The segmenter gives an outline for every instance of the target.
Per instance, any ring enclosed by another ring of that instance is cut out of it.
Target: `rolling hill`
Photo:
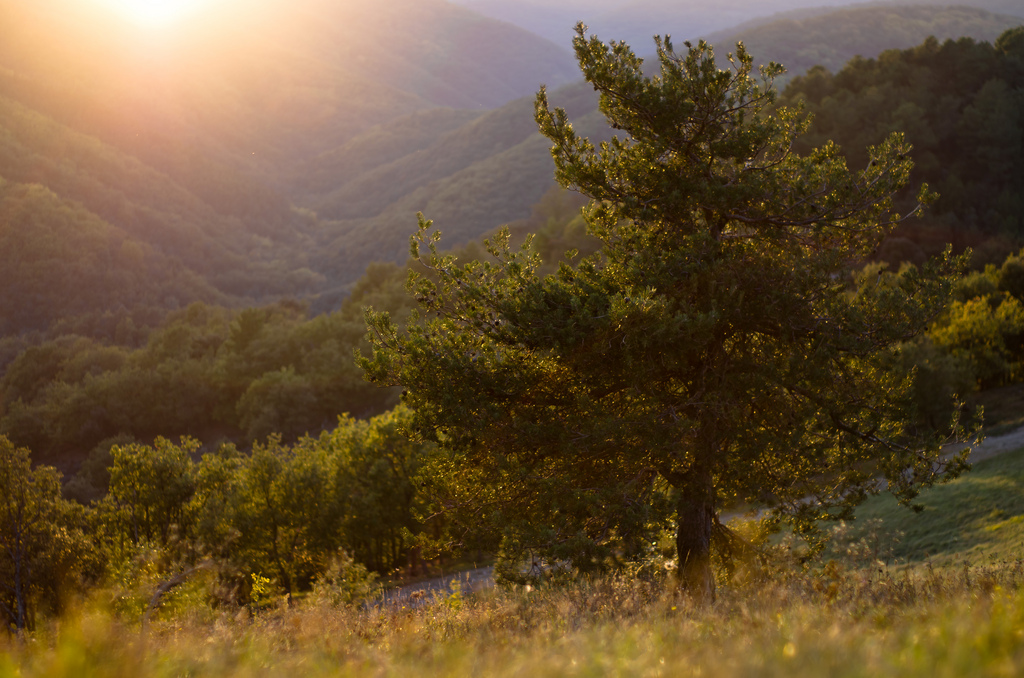
[[[766,2],[751,0],[726,0],[710,3],[693,0],[604,0],[598,2],[584,2],[580,0],[553,0],[549,2],[534,0],[453,0],[476,11],[523,27],[562,45],[571,39],[573,27],[578,20],[586,23],[592,32],[607,40],[624,40],[641,54],[654,52],[650,36],[670,34],[679,42],[685,39],[694,39],[722,31],[730,32],[739,24],[759,25],[773,22],[780,18],[779,13],[825,13],[840,7],[848,9],[869,7],[920,6],[941,7],[951,4],[944,0],[914,0],[884,3],[851,3],[846,0],[773,0]],[[1016,16],[1024,16],[1024,5],[1015,0],[966,0],[957,6]]]
[[[1024,17],[999,14],[967,7],[892,6],[854,7],[831,10],[817,9],[776,16],[769,22],[758,22],[708,35],[707,40],[725,52],[740,41],[762,62],[775,61],[786,66],[790,74],[800,74],[820,64],[835,73],[855,56],[873,57],[888,49],[906,49],[921,43],[931,35],[940,41],[967,36],[992,43],[1005,30],[1024,23]]]

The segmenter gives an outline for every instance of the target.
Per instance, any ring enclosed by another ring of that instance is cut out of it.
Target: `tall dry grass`
[[[246,610],[210,610],[200,605],[172,605],[143,630],[137,621],[126,622],[95,599],[63,622],[55,622],[26,640],[10,637],[0,641],[0,676],[285,676],[659,676],[1001,676],[1024,676],[1024,565],[1017,561],[980,568],[933,570],[928,567],[851,569],[832,562],[814,571],[778,572],[769,578],[722,588],[715,604],[701,608],[675,593],[667,581],[640,581],[621,577],[582,582],[568,587],[490,592],[468,597],[457,591],[435,597],[419,607],[334,607],[321,600],[280,606],[252,615]]]

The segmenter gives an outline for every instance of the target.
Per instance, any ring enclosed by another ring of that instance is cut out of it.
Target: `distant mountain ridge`
[[[967,36],[992,43],[1005,30],[1024,23],[1024,17],[999,14],[969,7],[949,7],[876,5],[867,7],[856,6],[828,11],[820,9],[799,11],[777,15],[769,22],[757,22],[708,35],[706,39],[723,50],[731,50],[738,40],[761,62],[774,61],[784,64],[791,75],[799,75],[817,64],[836,72],[855,56],[873,57],[888,49],[906,49],[917,45],[930,35],[941,41]]]
[[[585,22],[592,32],[605,40],[619,40],[627,42],[639,54],[653,54],[652,36],[670,34],[678,42],[707,36],[713,33],[731,31],[733,27],[749,22],[755,25],[774,22],[778,19],[777,14],[800,10],[827,12],[832,9],[874,6],[923,6],[940,7],[952,4],[945,0],[901,0],[885,3],[852,3],[846,0],[721,0],[711,3],[700,0],[602,0],[598,2],[574,0],[451,0],[483,14],[516,24],[558,43],[568,40],[577,21]],[[1007,15],[1024,16],[1024,4],[1016,0],[962,0],[954,4]]]

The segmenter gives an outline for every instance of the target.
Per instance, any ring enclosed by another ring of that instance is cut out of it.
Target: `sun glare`
[[[204,0],[100,0],[104,4],[111,8],[130,21],[140,26],[152,28],[159,28],[169,26],[185,18],[197,10],[204,4]],[[205,0],[207,4],[211,0]]]

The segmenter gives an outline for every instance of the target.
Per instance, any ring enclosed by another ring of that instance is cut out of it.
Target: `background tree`
[[[64,593],[77,582],[79,574],[86,568],[90,550],[82,530],[84,508],[60,498],[60,475],[54,468],[43,466],[32,469],[29,449],[16,447],[4,436],[0,436],[0,614],[8,628],[26,629],[33,625],[35,609],[41,604],[59,612]]]
[[[332,466],[324,451],[312,445],[290,448],[281,444],[280,436],[273,435],[264,444],[256,443],[250,456],[242,459],[233,477],[229,505],[231,526],[237,531],[237,538],[232,547],[232,556],[252,573],[273,575],[289,598],[299,589],[307,587],[325,568],[339,546],[337,494]]]
[[[869,255],[903,218],[893,210],[892,195],[908,180],[910,148],[897,133],[869,151],[865,169],[850,171],[835,145],[827,144],[802,157],[791,150],[807,125],[796,110],[773,109],[772,78],[783,71],[773,64],[754,77],[751,58],[740,45],[722,70],[704,42],[677,54],[668,41],[657,40],[660,75],[648,78],[628,46],[586,37],[582,24],[573,43],[585,78],[600,93],[600,109],[620,135],[597,147],[576,133],[563,110],[550,110],[542,89],[535,114],[542,133],[552,140],[558,182],[591,198],[585,216],[589,233],[602,241],[602,252],[544,278],[538,275],[539,258],[526,247],[513,252],[505,235],[488,247],[496,261],[462,266],[436,252],[437,235],[423,219],[412,249],[432,274],[411,283],[428,317],[401,332],[385,315],[367,314],[375,353],[361,363],[376,384],[402,384],[417,433],[438,443],[449,455],[436,474],[435,499],[456,526],[500,541],[507,554],[530,548],[581,567],[595,567],[644,548],[651,524],[674,523],[681,585],[700,598],[714,595],[709,551],[722,505],[735,500],[758,501],[808,534],[817,520],[847,516],[883,473],[898,499],[910,503],[919,487],[956,474],[964,467],[963,455],[949,463],[939,461],[940,436],[909,429],[912,376],[884,370],[898,344],[922,332],[946,302],[958,261],[948,258],[920,270],[909,267],[889,285],[850,284],[849,265]]]
[[[198,441],[184,437],[178,446],[164,438],[158,437],[151,446],[137,443],[115,446],[111,449],[112,463],[110,470],[109,492],[105,504],[107,519],[114,534],[119,536],[122,542],[129,541],[134,546],[144,542],[155,542],[165,547],[173,537],[186,536],[191,527],[192,517],[189,513],[189,505],[196,488],[195,467],[191,457],[199,447]]]
[[[406,407],[400,407],[364,422],[343,416],[335,429],[322,433],[317,440],[306,439],[299,444],[313,445],[325,451],[331,457],[336,468],[336,484],[341,514],[340,528],[345,548],[360,562],[376,572],[387,573],[407,565],[414,572],[417,566],[415,549],[409,541],[421,528],[418,518],[423,508],[417,478],[433,447],[413,443],[403,432],[412,415]]]

